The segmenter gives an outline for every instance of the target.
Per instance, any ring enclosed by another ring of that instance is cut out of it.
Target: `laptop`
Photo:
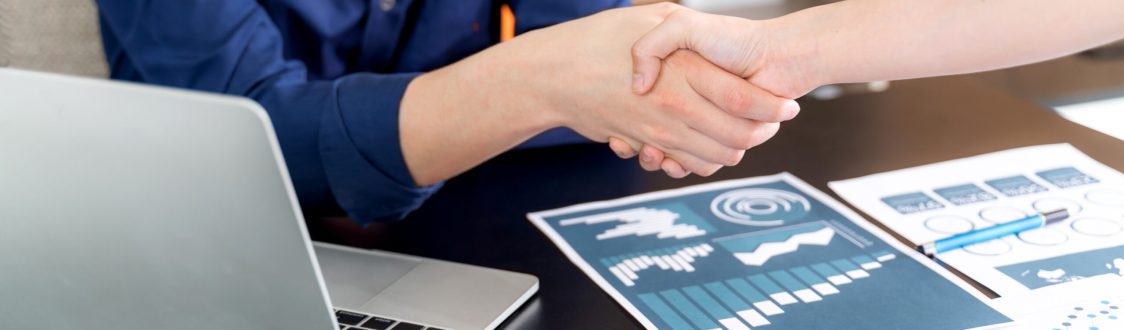
[[[538,279],[529,275],[411,256],[311,242],[270,121],[260,105],[244,98],[0,68],[0,329],[402,329],[494,329],[537,291]]]

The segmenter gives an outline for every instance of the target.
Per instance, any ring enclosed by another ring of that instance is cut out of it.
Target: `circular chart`
[[[963,217],[948,215],[941,215],[928,218],[924,222],[924,226],[931,231],[944,234],[957,234],[967,232],[973,230],[975,226],[971,221]]]
[[[1089,201],[1097,204],[1109,206],[1124,206],[1124,192],[1113,190],[1099,189],[1090,191],[1085,194],[1085,198]]]
[[[1032,203],[1032,207],[1039,212],[1048,212],[1065,208],[1071,216],[1075,215],[1083,211],[1083,206],[1077,202],[1072,200],[1061,198],[1052,197],[1040,199]]]
[[[1043,246],[1051,246],[1061,244],[1069,240],[1068,235],[1061,231],[1051,228],[1039,228],[1021,232],[1015,235],[1017,238],[1022,241],[1029,244]]]
[[[719,218],[734,223],[752,226],[776,226],[783,225],[786,221],[802,219],[811,208],[810,202],[803,196],[789,191],[763,188],[751,188],[729,191],[718,196],[711,202],[710,208],[713,214]]]
[[[1000,206],[995,207],[989,207],[981,210],[978,215],[982,220],[996,224],[1000,224],[1015,220],[1021,219],[1027,217],[1028,213],[1012,207]]]
[[[995,256],[1004,254],[1012,250],[1011,244],[1002,239],[995,239],[963,247],[964,250],[969,253],[984,256]]]
[[[1093,236],[1099,236],[1103,237],[1116,235],[1124,231],[1124,226],[1118,221],[1101,218],[1081,218],[1071,222],[1070,227],[1075,231],[1082,234]]]

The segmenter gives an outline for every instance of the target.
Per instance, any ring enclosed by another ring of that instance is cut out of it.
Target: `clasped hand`
[[[661,170],[677,178],[693,173],[703,176],[711,175],[724,166],[733,166],[741,161],[746,151],[771,138],[777,131],[781,122],[791,119],[800,111],[797,103],[754,85],[744,72],[734,73],[693,51],[680,49],[680,45],[665,46],[660,31],[669,30],[668,24],[680,24],[679,13],[686,9],[675,5],[660,4],[611,10],[528,34],[524,40],[547,39],[556,40],[552,47],[539,47],[533,58],[551,57],[550,52],[562,52],[573,62],[549,65],[539,70],[555,83],[571,84],[565,87],[578,94],[560,94],[561,98],[547,100],[549,108],[560,109],[561,124],[592,140],[607,143],[621,158],[631,158],[640,153],[640,166],[649,171]],[[630,51],[651,56],[635,62],[629,55]],[[585,39],[568,43],[567,36],[580,36]],[[637,65],[637,74],[630,76],[628,68]]]

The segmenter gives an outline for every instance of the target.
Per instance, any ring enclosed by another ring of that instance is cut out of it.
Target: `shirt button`
[[[379,4],[381,9],[384,11],[389,11],[393,9],[396,4],[396,0],[379,0]]]

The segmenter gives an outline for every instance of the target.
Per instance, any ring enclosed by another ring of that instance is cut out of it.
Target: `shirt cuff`
[[[320,138],[323,164],[332,191],[341,207],[356,221],[363,224],[379,221],[399,220],[418,207],[442,185],[438,184],[428,187],[418,187],[409,172],[402,153],[399,135],[399,108],[406,86],[420,74],[382,74],[356,73],[336,80],[336,108],[325,111],[321,121],[322,128]]]

